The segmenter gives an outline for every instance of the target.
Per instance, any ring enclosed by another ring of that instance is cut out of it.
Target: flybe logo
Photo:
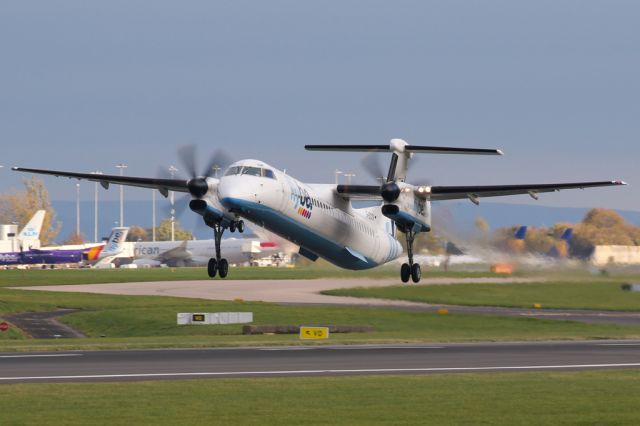
[[[293,207],[297,212],[301,216],[307,219],[310,219],[312,213],[313,205],[311,198],[306,190],[302,188],[294,182],[289,182],[291,191],[291,200],[293,203]]]
[[[119,246],[122,241],[122,239],[124,232],[122,231],[116,231],[113,238],[111,242],[108,246],[106,252],[111,252],[117,250]]]
[[[0,254],[0,262],[15,262],[18,260],[18,256],[14,254]]]

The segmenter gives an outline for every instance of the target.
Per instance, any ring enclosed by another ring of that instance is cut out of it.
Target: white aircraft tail
[[[129,231],[129,227],[117,227],[113,228],[109,238],[100,254],[98,258],[100,260],[107,258],[112,258],[123,252],[124,248],[124,244]]]
[[[18,239],[23,240],[37,240],[39,239],[46,212],[43,210],[38,210],[24,227],[18,235]]]

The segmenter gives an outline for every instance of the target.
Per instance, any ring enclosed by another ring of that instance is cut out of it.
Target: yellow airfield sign
[[[313,327],[301,326],[299,335],[300,339],[329,339],[329,327]]]

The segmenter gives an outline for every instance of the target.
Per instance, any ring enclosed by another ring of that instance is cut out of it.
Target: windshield
[[[232,166],[225,172],[225,176],[238,175],[247,175],[260,177],[264,177],[272,179],[276,179],[275,173],[270,169],[256,167],[250,166]]]

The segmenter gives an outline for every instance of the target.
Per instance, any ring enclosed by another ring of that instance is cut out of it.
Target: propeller
[[[178,153],[179,159],[184,167],[190,178],[187,183],[188,190],[193,197],[200,198],[206,194],[209,188],[207,178],[212,177],[217,170],[221,170],[227,165],[231,163],[230,157],[223,151],[219,149],[215,151],[209,160],[202,174],[198,174],[197,167],[197,149],[195,144],[190,144],[179,148]]]
[[[224,151],[220,149],[216,150],[206,163],[206,167],[201,175],[198,173],[197,160],[198,155],[196,144],[189,144],[183,146],[178,149],[177,154],[179,160],[183,167],[183,171],[188,175],[187,187],[190,192],[178,198],[165,209],[165,216],[173,216],[177,218],[181,217],[184,213],[189,202],[194,198],[201,198],[208,192],[209,186],[206,178],[214,176],[218,170],[222,170],[233,161]],[[157,172],[158,177],[166,179],[174,179],[176,178],[172,171],[173,166],[165,167],[160,166]],[[173,168],[174,172],[179,170]]]
[[[398,158],[397,154],[393,153],[391,163],[387,174],[385,178],[384,170],[378,158],[374,153],[370,153],[361,160],[361,163],[365,171],[372,177],[381,182],[380,191],[382,198],[387,202],[393,202],[400,196],[400,189],[395,180],[395,174]]]
[[[398,156],[394,153],[392,156],[390,166],[386,176],[382,165],[378,156],[374,153],[370,153],[361,159],[361,164],[366,172],[373,178],[381,182],[380,187],[380,194],[385,201],[389,203],[396,201],[400,194],[401,190],[395,179],[395,173],[398,160]]]

